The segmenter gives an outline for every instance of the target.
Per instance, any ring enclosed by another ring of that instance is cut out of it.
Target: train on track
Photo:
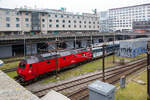
[[[60,71],[60,70],[76,66],[84,62],[91,61],[91,60],[102,56],[102,50],[103,52],[101,45],[102,47],[103,43],[99,43],[101,44],[97,44],[90,47],[92,48],[86,48],[74,50],[65,50],[67,51],[62,50],[55,52],[48,53],[42,54],[36,56],[32,56],[25,59],[21,60],[17,69],[17,74],[19,75],[15,77],[17,81],[21,82],[19,83],[31,81],[46,73],[54,71]],[[109,54],[113,53],[113,48],[118,49],[119,47],[119,42],[114,42],[114,44],[111,42],[110,42],[106,44],[105,49],[106,49],[105,54]]]
[[[97,58],[102,57],[103,51],[102,45],[104,45],[104,43],[99,43],[95,44],[92,44],[90,48],[83,48],[75,50],[62,50],[55,52],[48,53],[42,54],[36,56],[32,56],[20,61],[17,71],[18,76],[16,77],[17,81],[22,82],[26,82],[31,81],[46,73],[57,71],[61,71],[60,70],[69,68],[74,67],[80,64],[85,62],[90,61]],[[142,53],[145,53],[147,49],[147,42],[148,40],[149,42],[150,38],[141,38],[139,39],[131,39],[130,41],[134,41],[131,43],[128,41],[130,40],[128,40],[109,42],[105,43],[105,54],[108,55],[114,53],[114,51],[118,51],[116,53],[117,56],[124,56],[123,54],[127,52],[128,54],[133,55],[133,54],[136,56]],[[134,45],[134,47],[132,46],[130,47],[129,45]],[[130,51],[135,51],[133,52],[128,52]],[[141,43],[140,45],[138,44]],[[128,56],[131,57],[133,56]],[[125,42],[125,46],[124,44]]]

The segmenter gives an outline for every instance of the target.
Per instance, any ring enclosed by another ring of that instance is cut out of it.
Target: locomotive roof
[[[52,58],[56,58],[58,56],[65,56],[78,53],[83,51],[87,51],[89,49],[79,49],[75,50],[70,50],[64,51],[66,50],[61,50],[57,52],[53,52],[41,54],[37,56],[34,56],[28,57],[24,60],[21,61],[23,62],[27,62],[25,63],[30,64],[38,62],[45,60],[52,59]]]

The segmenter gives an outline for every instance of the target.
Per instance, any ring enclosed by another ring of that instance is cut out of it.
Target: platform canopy
[[[0,65],[1,67],[4,63],[1,59],[0,61]]]

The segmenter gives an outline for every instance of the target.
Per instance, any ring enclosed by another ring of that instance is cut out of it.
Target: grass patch
[[[1,58],[1,60],[5,62],[15,60],[23,59],[25,57],[11,57],[9,58]]]
[[[52,82],[60,81],[66,79],[76,76],[80,76],[79,75],[91,72],[98,70],[101,70],[102,68],[102,59],[98,59],[98,60],[82,65],[67,71],[59,73],[57,79],[56,76],[53,76],[49,78],[42,80],[41,83],[45,83]],[[107,68],[117,65],[112,63],[113,59],[113,56],[109,56],[105,58],[105,68]],[[119,57],[115,56],[115,60],[120,59],[126,59],[130,61],[131,61],[147,56],[144,54],[142,54],[140,55],[135,58]]]
[[[4,64],[4,65],[0,67],[0,71],[1,70],[12,68],[17,67],[19,63],[19,61],[15,62],[9,63],[8,64]]]
[[[56,76],[53,76],[44,80],[41,81],[41,83],[55,82],[58,81],[62,80],[76,76],[87,73],[102,69],[102,59],[97,59],[99,60],[96,60],[92,62],[82,65],[66,71],[64,72],[59,73],[58,77],[56,79]],[[114,66],[116,65],[112,63],[112,56],[108,56],[110,57],[106,57],[105,62],[105,68],[112,67],[110,66]]]
[[[13,72],[11,72],[7,73],[8,76],[14,79],[15,76],[17,76],[17,72],[15,71]]]
[[[116,93],[116,97],[115,100],[146,100],[147,98],[147,85],[141,85],[132,81],[130,82],[125,86],[127,87],[123,89],[119,89]],[[136,78],[136,80],[141,80],[145,82],[146,82],[147,78],[147,75],[146,70],[145,72],[141,74],[141,75]]]

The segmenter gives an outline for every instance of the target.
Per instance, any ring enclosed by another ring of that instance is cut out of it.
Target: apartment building
[[[96,13],[92,14],[88,13],[76,14],[71,13],[73,12],[66,12],[66,10],[64,9],[59,10],[51,9],[32,9],[22,8],[10,9],[0,8],[0,35],[11,34],[45,34],[57,32],[94,32],[99,31],[100,26],[99,25],[99,18],[97,14]]]
[[[109,25],[109,30],[118,31],[132,31],[133,27],[133,22],[138,21],[146,21],[150,20],[150,3],[146,4],[144,4],[132,6],[117,8],[109,9],[109,23],[112,23],[110,24]]]

